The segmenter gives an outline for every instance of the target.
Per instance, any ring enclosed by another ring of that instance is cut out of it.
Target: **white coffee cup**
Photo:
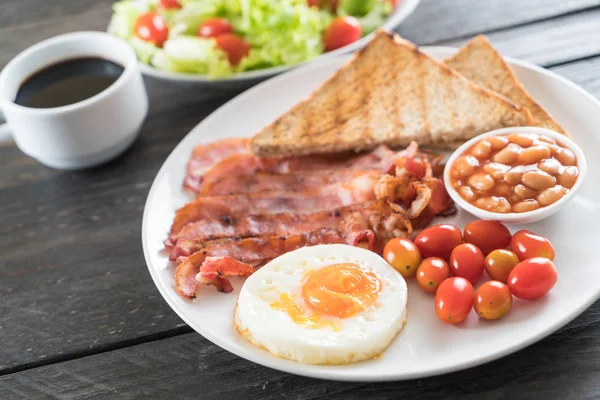
[[[20,149],[43,164],[58,169],[78,169],[97,165],[116,157],[131,145],[137,136],[148,111],[148,98],[133,49],[125,41],[103,32],[77,32],[57,36],[43,41],[25,50],[8,63],[0,74],[0,107],[6,118],[7,126],[0,127],[0,131],[9,131]],[[67,59],[95,57],[112,61],[124,67],[124,71],[114,83],[103,91],[83,101],[55,108],[30,108],[16,104],[14,100],[21,85],[29,77],[46,67]]]

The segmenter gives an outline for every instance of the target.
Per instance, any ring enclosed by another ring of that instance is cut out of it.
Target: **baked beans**
[[[505,136],[491,136],[480,140],[463,153],[450,167],[451,184],[463,199],[476,207],[489,211],[501,213],[519,213],[531,211],[553,204],[562,198],[575,184],[579,176],[576,156],[571,150],[552,138],[536,134],[524,133],[513,133]]]

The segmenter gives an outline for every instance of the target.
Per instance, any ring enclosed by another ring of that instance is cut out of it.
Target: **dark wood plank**
[[[3,0],[0,4],[0,52],[0,65],[4,65],[19,52],[32,45],[44,39],[63,33],[84,30],[106,30],[111,13],[112,0],[45,1],[41,0]]]
[[[398,31],[408,39],[413,40],[422,45],[437,43],[451,38],[472,36],[480,33],[534,22],[540,20],[589,9],[600,6],[600,0],[569,1],[553,0],[519,1],[515,0],[504,1],[500,0],[479,1],[465,0],[441,1],[437,0],[423,0],[413,15],[404,22]]]
[[[92,11],[96,12],[98,5],[103,4],[102,9],[109,9],[114,1],[110,0],[80,0],[72,2],[63,2],[59,1],[47,2],[35,0],[3,0],[0,6],[0,25],[4,29],[21,26],[27,24],[59,19],[65,20],[68,18],[78,17],[87,12]],[[102,15],[98,15],[100,23]]]
[[[552,68],[552,71],[557,73],[571,80],[584,88],[591,93],[600,99],[600,57],[593,58],[576,63],[572,63]]]
[[[288,375],[250,363],[220,349],[194,333],[14,374],[0,378],[0,398],[7,399],[33,398],[49,395],[60,398],[138,398],[148,396],[155,398],[202,399],[321,399],[369,398],[378,399],[482,399],[543,400],[550,399],[573,400],[597,399],[600,394],[600,338],[597,333],[600,326],[600,302],[596,304],[565,329],[538,343],[517,353],[486,365],[439,377],[403,382],[375,383],[338,383]]]
[[[551,20],[534,23],[524,26],[492,33],[487,35],[502,54],[528,61],[545,66],[549,66],[568,62],[600,54],[600,8],[595,10],[575,14]],[[454,46],[460,46],[468,40],[460,40],[444,41],[443,44]]]

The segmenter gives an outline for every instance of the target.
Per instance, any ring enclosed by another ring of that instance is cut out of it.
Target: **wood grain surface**
[[[574,1],[554,0],[536,0],[522,1],[514,0],[502,1],[494,0],[490,1],[458,0],[447,1],[439,0],[423,0],[412,16],[402,24],[398,31],[401,35],[420,44],[434,44],[458,37],[467,38],[482,32],[490,32],[518,27],[544,20],[555,21],[551,26],[560,26],[562,18],[570,14],[584,13],[600,6],[600,0],[578,0]]]
[[[573,323],[546,339],[519,352],[486,365],[438,377],[404,382],[372,383],[340,383],[293,376],[251,363],[216,347],[199,335],[192,333],[124,349],[0,377],[0,398],[37,398],[48,394],[65,398],[137,398],[144,397],[190,399],[319,399],[324,398],[423,399],[518,400],[547,399],[574,400],[597,399],[600,394],[600,343],[597,332],[600,315],[600,302]]]
[[[523,351],[490,364],[446,376],[403,383],[371,384],[341,384],[296,377],[251,364],[214,346],[190,330],[163,301],[147,273],[140,244],[141,215],[150,184],[169,152],[196,124],[230,98],[233,94],[147,79],[152,108],[140,136],[132,148],[111,163],[88,171],[64,172],[47,169],[12,146],[0,146],[0,376],[0,399],[25,398],[138,398],[148,394],[164,398],[177,393],[182,398],[303,398],[367,396],[377,398],[457,398],[590,399],[600,397],[598,374],[600,367],[600,303],[594,306],[560,332]],[[463,44],[471,35],[485,31],[504,54],[543,64],[600,97],[600,1],[584,0],[565,1],[549,0],[521,1],[423,0],[418,10],[399,29],[400,34],[420,44]],[[37,41],[68,31],[106,29],[112,0],[3,0],[0,4],[0,66]]]
[[[600,54],[600,8],[592,10],[576,13],[562,17],[558,20],[554,19],[537,22],[505,30],[494,31],[486,35],[503,54],[547,67],[579,60]],[[466,40],[442,41],[444,45],[457,46],[463,45]]]

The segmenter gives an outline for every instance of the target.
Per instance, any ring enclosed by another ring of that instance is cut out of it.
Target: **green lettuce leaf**
[[[144,41],[133,35],[128,41],[133,48],[136,53],[138,59],[142,62],[148,64],[153,56],[159,48],[152,43]]]
[[[391,3],[386,1],[384,2],[381,1],[374,4],[372,8],[365,16],[356,18],[360,21],[362,27],[363,35],[367,35],[376,30],[384,23],[388,16],[393,10],[392,9]]]
[[[165,42],[162,49],[157,49],[151,60],[152,65],[161,70],[172,72],[204,74],[211,78],[227,77],[231,74],[233,70],[227,59],[226,55],[216,47],[213,40],[190,36],[180,36],[175,38],[169,39]]]
[[[223,8],[223,0],[180,0],[182,8],[168,16],[168,25],[173,26],[177,26],[176,33],[184,35],[195,35],[199,27],[206,19],[221,15]]]
[[[235,31],[244,37],[252,46],[252,50],[249,56],[241,62],[236,70],[241,71],[281,65],[293,65],[313,58],[323,53],[322,39],[322,32],[329,23],[332,17],[329,13],[307,6],[306,0],[224,0],[224,6],[225,17],[229,19],[234,27]]]

